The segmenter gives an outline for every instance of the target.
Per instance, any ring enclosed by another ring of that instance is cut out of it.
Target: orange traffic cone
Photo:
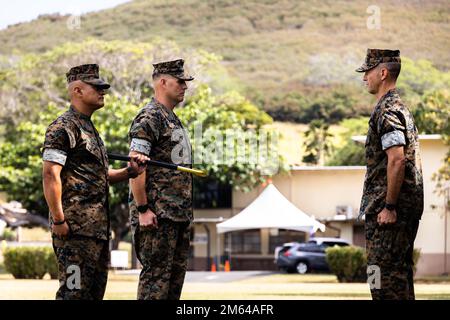
[[[216,266],[214,262],[211,267],[211,272],[216,272]]]
[[[226,260],[225,265],[224,269],[225,267],[225,272],[229,272],[230,270],[230,264],[228,260]]]

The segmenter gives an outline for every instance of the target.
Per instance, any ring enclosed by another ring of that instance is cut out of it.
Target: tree
[[[306,146],[306,152],[303,157],[303,161],[308,164],[323,165],[325,162],[325,157],[329,155],[331,151],[332,147],[330,139],[333,135],[329,133],[329,125],[322,120],[314,120],[309,124],[309,129],[305,132]]]
[[[8,59],[0,63],[0,119],[0,124],[8,124],[15,125],[19,122],[25,120],[34,121],[38,119],[38,115],[51,101],[63,109],[68,99],[65,74],[70,67],[89,62],[99,64],[101,76],[111,84],[110,93],[120,97],[124,96],[133,101],[141,101],[152,95],[153,91],[149,83],[153,70],[152,63],[181,56],[188,60],[187,67],[196,78],[189,91],[190,95],[195,92],[197,84],[201,83],[214,84],[214,89],[221,90],[220,83],[217,79],[227,80],[229,78],[224,69],[220,64],[220,57],[202,50],[186,50],[179,47],[173,42],[157,39],[152,42],[146,43],[127,41],[104,41],[89,39],[83,42],[64,44],[42,54],[29,54]]]
[[[113,95],[108,95],[105,101],[105,107],[93,114],[92,120],[105,143],[108,152],[128,154],[129,150],[128,137],[128,130],[134,117],[143,105],[143,103],[139,106],[134,103],[131,99],[125,96],[120,97]],[[109,193],[109,201],[111,224],[111,228],[114,233],[112,241],[112,248],[117,250],[120,240],[124,238],[129,231],[129,211],[128,204],[129,186],[127,182],[110,185]],[[114,168],[124,167],[126,164],[122,162],[115,162],[110,160],[110,165]]]
[[[429,92],[423,96],[421,101],[413,111],[416,124],[420,133],[435,134],[441,134],[444,142],[447,146],[450,146],[450,126],[449,122],[450,116],[450,91],[447,89],[442,89]],[[446,155],[443,166],[434,174],[433,179],[437,181],[437,192],[440,194],[445,195],[450,186],[449,187],[450,175],[450,149]]]
[[[367,135],[368,123],[369,119],[366,117],[360,117],[362,118],[347,119],[340,122],[339,125],[346,130],[340,134],[340,145],[335,145],[333,154],[332,154],[330,159],[326,165],[335,166],[365,165],[365,154],[364,145],[356,142],[352,140],[352,136],[359,135]]]
[[[147,81],[151,76],[151,61],[165,59],[162,51],[178,55],[181,50],[175,44],[158,42],[145,44],[120,41],[109,42],[92,40],[83,43],[63,45],[41,55],[35,54],[25,56],[5,67],[0,69],[0,76],[5,81],[0,84],[0,100],[6,103],[0,115],[0,128],[3,132],[0,154],[2,161],[0,169],[0,191],[5,191],[10,199],[19,201],[32,212],[47,217],[48,211],[42,191],[42,163],[40,149],[43,145],[46,128],[57,116],[65,112],[69,105],[67,101],[64,74],[70,66],[88,61],[100,63],[101,73],[112,85],[112,89],[105,99],[105,107],[93,114],[92,119],[104,141],[109,152],[128,153],[128,129],[134,117],[153,92]],[[221,87],[209,88],[208,83],[217,77],[224,76],[217,56],[204,52],[183,52],[183,56],[189,58],[189,64],[197,80],[190,89],[187,104],[176,109],[180,116],[192,129],[201,124],[209,133],[222,132],[228,129],[237,133],[237,129],[247,130],[258,129],[272,121],[270,117],[237,93],[228,91],[219,96],[213,95],[213,90],[221,91]],[[234,161],[226,164],[204,163],[202,167],[208,169],[211,177],[228,182],[237,188],[248,189],[264,180],[266,164],[278,164],[278,154],[274,153],[276,161],[269,162],[270,158],[265,159],[263,153],[259,162]],[[114,247],[128,231],[128,185],[123,183],[110,186],[110,203],[112,228],[114,232]],[[193,140],[195,150],[207,150],[211,143],[206,142],[197,148]],[[249,148],[243,155],[248,156],[255,153]],[[119,163],[111,163],[115,168],[125,164]]]
[[[210,88],[203,86],[198,89],[198,94],[192,97],[187,103],[185,107],[176,112],[189,131],[193,145],[194,163],[196,167],[207,170],[209,174],[220,181],[231,185],[238,190],[248,191],[265,181],[267,177],[288,170],[285,161],[279,153],[277,148],[278,134],[264,126],[272,123],[271,117],[259,109],[249,101],[236,92],[229,92],[219,96],[214,96]]]

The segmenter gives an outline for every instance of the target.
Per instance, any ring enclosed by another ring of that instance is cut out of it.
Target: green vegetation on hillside
[[[404,0],[396,1],[382,0],[375,3],[380,7],[381,30],[367,29],[368,3],[364,1],[327,0],[323,1],[269,0],[251,0],[247,1],[227,0],[184,0],[154,1],[136,0],[111,9],[82,15],[80,29],[68,29],[67,24],[69,16],[46,15],[32,22],[12,26],[0,32],[0,53],[7,55],[34,52],[43,52],[68,41],[79,42],[89,37],[107,40],[133,40],[143,42],[153,42],[157,37],[174,41],[181,47],[206,50],[223,57],[223,64],[234,78],[235,86],[248,98],[254,101],[277,120],[307,123],[321,114],[316,107],[328,114],[329,104],[327,100],[340,96],[347,96],[348,103],[338,105],[338,119],[330,115],[331,122],[337,122],[348,116],[367,116],[372,102],[371,97],[365,93],[360,84],[361,77],[353,71],[362,62],[367,47],[399,48],[403,56],[418,61],[434,66],[437,79],[450,68],[448,56],[450,37],[450,8],[447,0],[435,0],[416,2]],[[414,79],[429,88],[428,78],[417,79],[414,75]],[[405,73],[399,81],[409,82],[410,78]]]

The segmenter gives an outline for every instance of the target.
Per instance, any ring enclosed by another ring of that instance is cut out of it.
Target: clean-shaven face
[[[185,80],[178,79],[172,76],[167,76],[166,79],[166,92],[170,99],[178,103],[182,102],[184,100],[185,92],[188,88]]]
[[[382,82],[382,74],[380,66],[379,65],[365,72],[363,79],[364,83],[367,88],[368,92],[372,94],[377,94],[379,90],[380,86]]]
[[[99,109],[103,107],[104,105],[104,96],[106,93],[106,89],[104,89],[85,83],[83,83],[82,90],[82,101],[87,105],[94,107],[95,109]]]

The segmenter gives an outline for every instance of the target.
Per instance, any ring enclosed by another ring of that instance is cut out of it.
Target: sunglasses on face
[[[98,92],[105,92],[109,89],[100,86],[96,86],[91,84],[90,86],[96,90]]]

